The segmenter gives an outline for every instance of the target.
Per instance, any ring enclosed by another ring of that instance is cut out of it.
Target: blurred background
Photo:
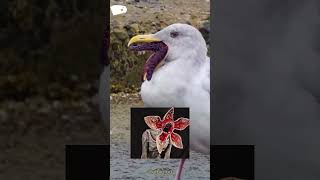
[[[64,179],[64,155],[64,144],[105,144],[105,132],[102,127],[99,115],[97,94],[98,80],[101,69],[100,59],[104,25],[106,14],[107,2],[95,0],[88,1],[80,0],[4,0],[0,2],[0,142],[0,179]]]

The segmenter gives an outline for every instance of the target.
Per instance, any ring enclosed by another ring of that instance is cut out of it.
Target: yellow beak
[[[148,34],[150,35],[138,35],[131,38],[128,44],[128,46],[129,46],[134,43],[141,43],[146,42],[144,43],[151,42],[157,42],[161,41],[161,40],[153,36],[155,35],[151,34]]]

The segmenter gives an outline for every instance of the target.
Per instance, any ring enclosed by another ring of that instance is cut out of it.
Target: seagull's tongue
[[[161,62],[163,57],[160,57],[162,56],[158,53],[156,52],[154,53],[149,57],[144,66],[144,71],[143,76],[146,76],[146,78],[149,82],[151,80],[152,76],[153,73],[158,64]]]
[[[148,59],[145,64],[144,66],[143,79],[144,81],[144,76],[146,76],[146,78],[149,82],[151,80],[153,73],[155,70],[157,66],[165,57],[167,53],[167,48],[159,48],[159,50],[154,52]]]

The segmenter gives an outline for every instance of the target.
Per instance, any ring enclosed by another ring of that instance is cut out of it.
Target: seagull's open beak
[[[161,40],[153,36],[155,35],[152,34],[148,34],[150,35],[138,35],[131,38],[128,44],[128,47],[133,44],[136,43],[144,43],[157,42],[161,41]]]
[[[149,34],[151,35],[139,35],[135,36],[129,41],[128,46],[130,50],[137,51],[150,51],[152,52],[145,64],[143,73],[142,78],[143,81],[147,80],[150,81],[152,77],[153,72],[155,71],[164,64],[164,60],[166,57],[168,51],[168,47],[161,39],[157,38],[154,34]]]

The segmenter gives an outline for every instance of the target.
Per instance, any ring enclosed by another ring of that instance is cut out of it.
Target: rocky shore
[[[128,50],[127,45],[130,38],[137,34],[154,33],[173,23],[187,23],[199,29],[203,35],[209,47],[210,17],[210,3],[205,0],[190,0],[186,1],[182,0],[173,1],[169,0],[119,0],[120,1],[113,0],[109,3],[112,5],[125,5],[128,9],[126,14],[114,16],[111,15],[110,28],[110,47],[109,51],[111,66],[111,74],[112,92],[116,92],[119,89],[124,89],[130,87],[136,88],[140,86],[140,77],[142,72],[142,68],[147,56],[143,55],[138,56],[135,53]]]

